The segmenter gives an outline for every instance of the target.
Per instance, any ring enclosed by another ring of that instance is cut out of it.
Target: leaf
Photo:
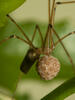
[[[7,20],[6,15],[8,14],[17,8],[22,4],[23,4],[25,0],[0,0],[0,27],[4,26],[5,22],[6,24],[6,18]]]
[[[50,93],[46,96],[41,99],[42,100],[63,100],[67,97],[73,94],[74,92],[75,94],[75,77],[65,82],[57,88]]]

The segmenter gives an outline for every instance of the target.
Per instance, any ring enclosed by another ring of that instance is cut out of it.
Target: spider
[[[68,57],[69,60],[72,65],[74,71],[75,73],[75,69],[74,64],[70,55],[62,42],[62,40],[71,35],[75,33],[75,31],[69,33],[60,38],[55,29],[54,28],[54,22],[56,10],[56,7],[63,4],[68,4],[75,3],[75,1],[59,2],[55,2],[55,0],[52,1],[52,5],[51,4],[50,6],[51,2],[50,0],[48,0],[48,13],[49,21],[47,30],[44,40],[39,26],[40,25],[36,25],[35,28],[32,38],[32,40],[30,40],[23,30],[16,22],[9,14],[7,16],[17,27],[23,35],[26,38],[24,39],[16,35],[12,35],[6,38],[0,42],[1,45],[2,43],[7,41],[8,40],[13,38],[18,39],[22,41],[30,46],[30,48],[27,53],[20,67],[21,72],[24,72],[22,73],[27,74],[29,71],[31,67],[37,59],[37,61],[36,68],[38,73],[40,76],[42,78],[46,80],[50,80],[54,78],[58,73],[60,70],[60,63],[58,59],[52,56],[51,55],[53,51],[56,47],[58,44],[59,42],[63,48],[65,52]],[[33,45],[33,43],[36,33],[37,30],[39,34],[41,39],[42,44],[41,48],[38,48]],[[53,40],[53,33],[57,38],[58,39],[55,43]],[[14,95],[13,94],[12,100],[14,99]],[[16,87],[17,89],[17,84]]]

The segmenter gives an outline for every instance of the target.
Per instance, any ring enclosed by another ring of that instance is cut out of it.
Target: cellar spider
[[[25,39],[22,38],[16,35],[12,35],[6,38],[0,42],[1,45],[2,43],[7,41],[8,40],[13,38],[18,39],[22,41],[30,46],[30,48],[27,53],[21,65],[20,69],[23,73],[27,74],[25,73],[29,73],[28,72],[35,61],[37,60],[37,65],[36,63],[37,69],[36,67],[38,74],[39,72],[40,77],[41,77],[46,80],[50,80],[54,78],[58,73],[60,69],[60,64],[57,58],[56,58],[52,56],[51,55],[51,54],[58,44],[59,42],[63,48],[65,52],[68,57],[69,60],[72,65],[74,71],[75,73],[75,69],[74,64],[71,57],[63,43],[62,40],[75,33],[75,31],[69,33],[60,38],[55,29],[54,28],[54,20],[56,11],[56,7],[63,4],[68,4],[75,3],[75,1],[59,2],[55,2],[55,0],[52,1],[52,6],[51,4],[51,0],[48,0],[48,12],[49,22],[46,34],[44,40],[39,26],[40,25],[36,25],[35,28],[32,38],[32,40],[30,40],[23,30],[10,15],[7,15],[7,16],[17,27],[25,38]],[[38,48],[33,45],[33,41],[35,37],[36,33],[37,30],[40,36],[41,40],[42,43],[41,48]],[[53,34],[55,34],[55,36],[56,36],[58,40],[55,43],[53,40]],[[15,91],[12,98],[12,100],[13,100],[15,95]],[[17,83],[16,87],[17,89],[17,85],[18,85]]]

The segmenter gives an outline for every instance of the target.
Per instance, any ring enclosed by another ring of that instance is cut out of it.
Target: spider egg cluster
[[[45,79],[46,80],[50,80],[54,78],[58,73],[60,70],[60,64],[58,60],[59,59],[54,58],[56,57],[50,56],[44,56],[40,58],[37,64],[37,70],[41,78]]]

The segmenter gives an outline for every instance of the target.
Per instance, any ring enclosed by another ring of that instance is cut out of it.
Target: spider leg
[[[64,45],[59,36],[51,24],[49,25],[51,29],[52,27],[52,30],[58,39],[63,48],[65,52],[68,57],[69,60],[72,65],[74,72],[75,74],[75,69],[74,64],[70,55]]]
[[[66,4],[68,4],[75,3],[75,1],[68,1],[66,2],[56,2],[57,5]]]
[[[55,17],[55,12],[56,12],[56,9],[59,5],[62,5],[62,4],[72,4],[72,3],[75,3],[75,1],[67,1],[67,2],[56,2],[54,7],[54,17]],[[53,20],[53,23],[54,23],[54,20]],[[52,26],[54,26],[51,24]],[[53,18],[54,19],[54,18]]]
[[[52,35],[52,30],[49,26],[48,24],[48,27],[44,41],[44,49],[45,47],[49,48],[50,46],[50,42],[51,44],[51,49],[55,48],[54,47],[54,43]],[[49,20],[49,24],[55,25],[53,24],[54,18],[55,13],[54,15],[55,12],[55,0],[53,0],[52,9],[51,11],[51,0],[48,0],[48,12]]]
[[[61,41],[71,35],[74,35],[75,33],[75,31],[71,32],[67,34],[61,38],[60,39]],[[55,44],[55,46],[59,43],[59,39]]]
[[[49,48],[49,24],[47,30],[46,35],[44,41],[44,48]]]
[[[49,11],[48,9],[49,13],[48,11],[49,15],[49,24],[53,25],[53,22],[54,18],[53,20],[54,16],[54,10],[55,4],[55,0],[53,0],[53,2],[51,12],[51,17],[50,15],[50,0],[47,1],[49,1],[48,3],[48,7]],[[54,46],[53,38],[52,34],[53,36],[52,30],[53,29],[49,28],[49,36],[51,48],[52,50]]]
[[[52,26],[54,27],[55,18],[56,8],[56,4],[55,2],[54,9],[53,15]]]
[[[54,12],[54,18],[55,16],[56,8],[61,5],[64,4],[70,4],[75,3],[75,1],[69,1],[65,2],[57,2],[55,3]],[[54,22],[54,21],[53,20],[53,22]]]
[[[52,8],[51,15],[51,19],[50,17],[51,23],[50,21],[51,25],[53,25],[52,21],[53,21],[54,12],[55,4],[55,0],[53,0]]]
[[[0,40],[0,44],[1,44],[7,41],[8,40],[9,40],[13,38],[18,39],[24,42],[30,46],[35,49],[36,48],[27,41],[16,35],[12,35],[6,38],[1,41]]]
[[[44,41],[44,50],[46,46],[47,49],[48,47],[49,49],[50,45],[52,50],[54,46],[53,40],[51,27],[50,29],[49,25],[48,24],[48,26],[46,34]],[[51,10],[51,0],[48,0],[48,12],[49,20],[49,24],[53,24],[52,23],[53,17],[54,8],[55,2],[55,0],[53,0],[52,11]]]
[[[50,49],[52,51],[54,48],[55,47],[51,48],[50,47],[50,39],[49,38],[50,26],[49,25],[50,25],[49,23],[47,30],[46,35],[44,41],[44,50],[42,51],[47,51],[47,55],[50,55]]]
[[[51,24],[48,24],[48,26],[46,34],[44,41],[44,50],[46,48],[50,48],[50,39],[49,35],[50,29],[51,29],[49,25]],[[53,49],[52,47],[51,49]]]
[[[48,11],[49,23],[50,25],[51,20],[50,16],[51,18],[51,0],[48,0]]]
[[[41,31],[38,25],[36,25],[34,31],[32,38],[32,43],[35,37],[37,29],[38,30],[41,40],[43,46],[44,39],[43,41],[43,39]]]
[[[13,38],[19,39],[20,40],[26,43],[29,43],[27,41],[15,35],[12,35],[6,38],[1,41],[0,40],[0,44],[1,44],[7,41],[8,40],[12,39]]]
[[[65,2],[56,2],[54,6],[54,9],[53,18],[54,16],[53,20],[53,24],[50,25],[54,26],[54,22],[55,14],[57,6],[64,4],[70,4],[75,3],[75,1],[69,1]]]
[[[7,15],[7,16],[17,27],[26,39],[30,44],[34,47],[32,43],[28,37],[23,30],[16,22],[10,15]]]

